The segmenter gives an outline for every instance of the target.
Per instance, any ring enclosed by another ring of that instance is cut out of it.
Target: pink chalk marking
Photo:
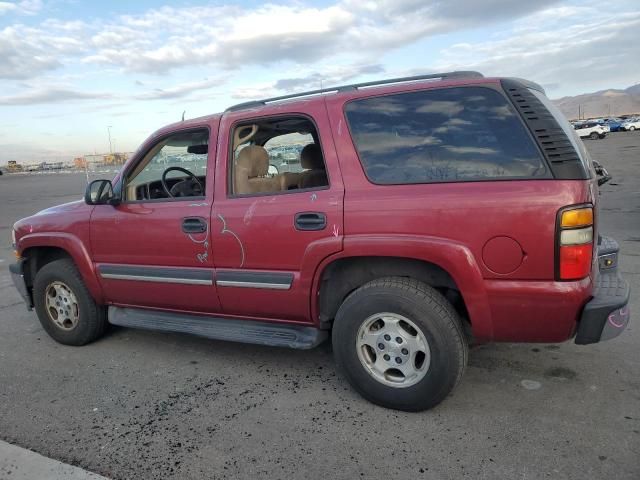
[[[619,323],[619,324],[615,322],[613,318],[614,314],[610,314],[612,315],[609,315],[608,320],[611,325],[617,328],[621,328],[624,326],[624,322]],[[621,316],[623,316],[622,311],[621,312]]]

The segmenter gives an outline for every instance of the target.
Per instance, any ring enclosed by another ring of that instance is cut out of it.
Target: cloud
[[[293,92],[299,92],[339,86],[349,82],[350,80],[364,75],[381,74],[386,71],[381,64],[346,64],[348,65],[325,66],[319,65],[316,70],[301,76],[293,76],[280,79],[274,82],[261,85],[253,85],[249,87],[241,87],[234,90],[232,97],[238,99],[250,99],[271,97]],[[308,72],[307,68],[300,71]]]
[[[515,19],[540,10],[554,4],[559,3],[559,0],[546,0],[524,1],[502,0],[484,0],[480,2],[476,0],[465,0],[453,2],[438,2],[433,10],[433,14],[445,18],[455,20],[469,21],[475,24],[486,22],[497,22],[506,19]]]
[[[452,8],[448,2],[408,0],[374,2],[350,0],[341,0],[325,6],[313,7],[298,3],[288,5],[266,4],[250,9],[234,6],[162,7],[137,15],[122,16],[101,26],[89,41],[94,50],[83,58],[83,62],[114,64],[132,72],[160,74],[186,66],[215,64],[230,71],[248,65],[268,65],[287,61],[304,65],[349,53],[361,56],[365,51],[370,57],[436,34],[458,30],[472,26],[485,26],[487,22],[515,18],[543,8],[558,0],[541,0],[529,2],[514,2],[506,0],[490,0],[479,6],[477,0],[461,0]]]
[[[498,23],[491,36],[477,42],[459,43],[441,51],[437,61],[403,74],[476,68],[490,74],[511,74],[527,77],[562,91],[563,86],[580,79],[600,82],[615,70],[617,79],[635,83],[638,79],[631,79],[638,54],[637,13],[625,13],[614,0],[611,7],[604,12],[594,0],[579,4],[560,4],[555,0],[516,2],[509,0],[461,0],[455,3],[430,0],[335,0],[315,7],[301,2],[279,4],[267,3],[248,9],[233,5],[214,5],[152,8],[135,15],[122,15],[93,20],[70,20],[48,19],[33,25],[11,24],[0,31],[0,79],[30,79],[63,67],[74,65],[88,70],[92,64],[106,64],[122,73],[164,75],[173,70],[200,67],[226,72],[259,66],[279,69],[282,73],[279,80],[258,84],[250,77],[231,94],[236,98],[254,98],[343,84],[357,77],[385,73],[380,59],[394,50],[435,35]],[[215,86],[214,80],[162,87],[133,97],[142,100],[178,99]],[[0,11],[33,12],[42,7],[40,1],[0,2]],[[155,83],[143,78],[145,86]]]
[[[196,91],[209,89],[223,84],[225,81],[214,77],[214,79],[207,79],[197,82],[190,82],[181,84],[171,87],[162,89],[158,88],[150,92],[137,95],[134,98],[141,100],[147,100],[170,99],[185,97]]]
[[[100,100],[111,100],[105,105],[92,105],[87,111],[92,112],[131,104],[122,100],[164,100],[181,98],[189,96],[193,92],[209,89],[223,84],[224,80],[217,78],[213,79],[207,79],[197,82],[189,82],[180,84],[167,88],[160,88],[144,93],[131,96],[102,92],[89,92],[75,89],[64,86],[34,87],[28,84],[25,85],[26,91],[18,94],[6,96],[0,96],[0,106],[19,105],[52,104],[73,101]],[[41,118],[52,118],[61,114],[56,114]]]
[[[640,43],[636,41],[640,25],[640,13],[615,12],[611,13],[600,12],[593,16],[595,9],[589,4],[566,13],[571,17],[569,22],[562,23],[562,34],[559,34],[560,21],[550,16],[556,9],[540,12],[529,17],[516,26],[517,35],[501,32],[498,39],[469,44],[452,45],[441,52],[441,60],[435,67],[443,72],[462,68],[479,70],[487,75],[514,76],[523,77],[551,87],[555,91],[570,88],[574,85],[579,85],[588,90],[603,84],[603,78],[609,86],[613,80],[622,86],[627,86],[638,82],[637,60],[640,56]]]
[[[31,105],[49,103],[56,103],[79,100],[98,99],[107,99],[112,98],[111,94],[106,93],[88,92],[77,91],[65,88],[52,87],[48,88],[36,89],[23,93],[11,96],[6,96],[0,97],[0,105]]]
[[[273,88],[287,92],[295,90],[309,90],[324,87],[330,87],[338,85],[361,75],[380,74],[385,71],[384,67],[380,64],[368,64],[363,65],[351,65],[339,66],[325,69],[308,74],[302,77],[286,78],[281,79],[275,82]]]
[[[558,0],[541,0],[526,2],[514,2],[510,0],[488,0],[480,3],[475,0],[461,0],[455,3],[432,0],[384,0],[377,2],[358,0],[335,0],[331,3],[315,7],[302,3],[282,4],[266,3],[249,9],[233,5],[214,5],[152,8],[135,15],[123,15],[92,21],[47,19],[37,27],[28,28],[22,25],[11,25],[0,37],[0,78],[29,78],[76,60],[89,64],[105,64],[117,66],[128,72],[152,74],[163,74],[175,69],[199,65],[215,65],[227,71],[255,65],[268,66],[284,62],[300,65],[308,65],[349,54],[366,63],[386,52],[434,35],[503,20],[517,18],[546,8]],[[0,2],[0,9],[29,12],[41,9],[41,1],[26,1],[15,3]],[[296,83],[287,84],[285,80],[295,80],[302,87],[320,80],[305,77],[286,79],[276,88],[287,91]]]
[[[304,63],[308,63],[327,56],[333,38],[338,37],[353,21],[352,15],[339,6],[320,8],[268,4],[251,10],[230,6],[220,6],[182,8],[164,7],[135,16],[122,16],[116,21],[105,25],[89,40],[95,51],[85,57],[83,62],[94,63],[106,63],[118,65],[129,71],[147,73],[162,73],[188,65],[219,64],[228,70],[251,64],[269,65],[273,62],[287,60]]]
[[[0,79],[25,79],[32,78],[45,72],[62,66],[66,56],[77,54],[83,51],[85,46],[81,38],[71,35],[66,32],[61,33],[56,31],[30,27],[20,24],[15,24],[0,30]]]
[[[17,2],[12,2],[0,1],[0,15],[8,14],[13,13],[21,15],[34,15],[38,13],[42,8],[42,0],[24,0]]]

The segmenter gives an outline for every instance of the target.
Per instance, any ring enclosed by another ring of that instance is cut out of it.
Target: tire
[[[635,126],[631,126],[630,128],[629,126],[629,131],[635,131],[636,127]]]
[[[387,277],[367,283],[348,296],[337,312],[333,327],[332,340],[335,360],[339,370],[362,396],[375,404],[388,408],[406,411],[420,411],[432,408],[444,400],[460,381],[467,363],[468,347],[460,320],[450,303],[437,291],[424,283],[404,277]],[[407,372],[416,372],[414,376],[406,375],[395,367],[398,359],[406,363],[399,365]],[[377,367],[388,368],[382,375]],[[389,355],[390,361],[383,356],[386,351]],[[387,331],[391,333],[390,338],[385,336]],[[420,337],[427,341],[421,344]],[[362,342],[376,345],[363,345]]]
[[[595,140],[601,137],[599,135],[597,132],[592,132],[589,136],[592,140]]]
[[[104,308],[96,304],[90,294],[73,262],[69,259],[60,259],[48,263],[37,272],[33,286],[34,306],[40,322],[45,330],[53,339],[62,344],[77,346],[84,345],[102,336],[106,328],[106,317]]]

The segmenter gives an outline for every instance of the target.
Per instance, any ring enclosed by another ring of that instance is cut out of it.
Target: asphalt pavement
[[[464,378],[452,396],[434,410],[420,413],[402,413],[377,407],[360,398],[336,372],[328,344],[307,352],[221,342],[182,335],[114,328],[102,339],[83,348],[60,346],[46,335],[33,312],[28,312],[10,281],[7,266],[13,257],[9,243],[12,221],[48,206],[80,198],[85,186],[85,174],[9,175],[0,176],[0,439],[43,455],[114,479],[197,478],[353,479],[357,478],[630,479],[640,479],[640,251],[640,132],[628,132],[585,143],[593,156],[606,166],[615,178],[602,188],[601,231],[619,240],[622,249],[620,268],[632,286],[631,325],[618,339],[595,345],[494,344],[473,348]]]

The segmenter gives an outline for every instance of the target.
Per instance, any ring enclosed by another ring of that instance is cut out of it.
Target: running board
[[[310,349],[322,343],[328,336],[327,332],[316,328],[293,325],[280,324],[250,320],[235,320],[204,316],[140,309],[115,307],[108,307],[108,320],[111,324],[127,327],[169,332],[184,333],[220,340],[299,349]]]

